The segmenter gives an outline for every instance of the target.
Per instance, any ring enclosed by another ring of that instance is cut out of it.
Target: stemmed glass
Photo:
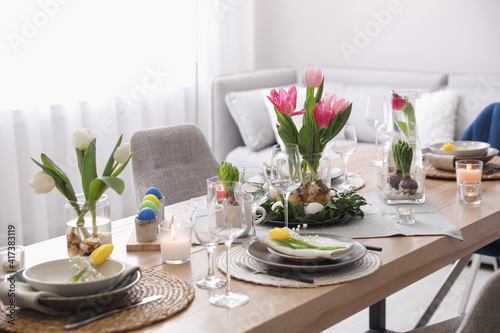
[[[243,294],[232,292],[230,286],[231,279],[230,274],[230,251],[232,242],[243,233],[246,227],[245,212],[245,207],[239,182],[234,182],[224,181],[224,188],[226,192],[234,191],[234,197],[239,205],[229,205],[225,206],[217,204],[214,204],[222,208],[216,215],[216,219],[210,219],[210,232],[214,235],[218,236],[224,242],[227,252],[226,293],[214,296],[209,298],[209,302],[214,305],[222,307],[231,308],[237,307],[245,304],[249,301],[249,297]]]
[[[387,124],[388,120],[388,109],[385,96],[381,95],[372,95],[368,96],[366,110],[365,119],[369,126],[373,127],[377,135],[378,132],[383,126]],[[383,161],[378,158],[379,144],[378,138],[376,138],[375,145],[375,159],[366,163],[368,165],[378,166],[383,164]]]
[[[278,144],[273,146],[273,150],[271,162],[270,178],[271,184],[275,189],[284,195],[284,205],[285,227],[288,227],[288,200],[291,192],[299,187],[302,182],[302,175],[300,165],[300,156],[298,146],[295,144],[288,144],[280,145]]]
[[[248,195],[244,196],[246,203],[250,206],[252,213],[252,217],[250,235],[250,239],[241,244],[242,248],[247,248],[258,239],[256,235],[255,223],[257,207],[265,202],[269,199],[269,187],[267,183],[266,171],[264,167],[252,166],[243,167],[240,172],[240,176],[241,190]]]
[[[210,232],[210,228],[211,220],[215,220],[216,216],[221,213],[222,207],[213,205],[207,205],[206,202],[202,203],[197,202],[192,209],[191,222],[192,229],[197,239],[207,252],[208,258],[208,273],[204,278],[196,282],[197,286],[204,289],[214,289],[222,287],[227,283],[215,275],[213,265],[213,253],[215,249],[220,241],[220,238],[216,235]]]
[[[343,129],[333,140],[333,151],[338,154],[339,154],[343,161],[344,171],[344,179],[343,183],[338,186],[337,189],[343,192],[349,191],[354,189],[354,186],[348,183],[347,170],[346,166],[349,156],[353,154],[357,150],[358,144],[357,138],[354,126],[346,125]]]

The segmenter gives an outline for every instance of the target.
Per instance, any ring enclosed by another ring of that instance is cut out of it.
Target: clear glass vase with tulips
[[[351,113],[352,103],[335,95],[323,94],[324,82],[323,74],[319,68],[307,68],[305,75],[305,81],[307,88],[306,97],[302,109],[296,112],[297,96],[296,86],[292,85],[287,92],[283,87],[278,92],[273,89],[267,97],[273,105],[278,119],[277,127],[278,133],[283,142],[297,144],[302,157],[301,168],[303,175],[303,184],[290,195],[290,202],[294,203],[299,202],[306,204],[312,202],[316,202],[326,205],[330,199],[330,167],[328,157],[323,153],[328,144],[342,129],[346,123]],[[303,114],[302,126],[298,130],[291,118]],[[326,158],[328,162],[321,162]]]
[[[122,143],[122,134],[119,138],[100,177],[97,173],[96,160],[96,140],[88,129],[79,129],[72,134],[72,142],[75,148],[82,184],[83,194],[76,194],[68,177],[49,157],[42,153],[40,162],[32,159],[42,170],[36,173],[30,181],[31,186],[35,192],[41,194],[50,192],[55,186],[67,200],[66,207],[66,214],[72,223],[67,232],[68,250],[68,255],[89,255],[99,246],[110,241],[110,237],[103,239],[98,235],[100,225],[99,220],[102,215],[109,217],[109,205],[104,193],[109,187],[121,195],[125,187],[124,181],[118,177],[130,160],[132,155],[129,143]],[[75,211],[68,213],[68,206]]]

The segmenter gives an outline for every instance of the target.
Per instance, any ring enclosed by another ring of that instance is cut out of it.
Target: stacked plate
[[[489,143],[474,141],[455,141],[450,143],[456,148],[453,150],[444,150],[443,147],[446,142],[441,142],[433,144],[428,148],[427,153],[434,154],[427,160],[435,167],[439,167],[440,157],[447,159],[453,158],[452,165],[454,165],[454,161],[462,159],[473,160],[480,160],[486,163],[499,153],[498,149],[490,147]]]

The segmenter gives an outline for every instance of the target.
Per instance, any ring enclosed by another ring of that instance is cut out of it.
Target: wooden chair
[[[194,124],[183,124],[172,126],[141,130],[134,133],[131,138],[132,162],[133,179],[137,203],[140,204],[148,188],[157,187],[165,198],[165,205],[168,205],[206,194],[207,188],[206,179],[217,175],[217,168],[219,164],[200,128]]]
[[[495,333],[500,332],[500,317],[499,313],[500,303],[500,270],[497,270],[490,278],[484,287],[470,310],[464,315],[457,317],[435,324],[415,329],[406,333],[479,333]]]

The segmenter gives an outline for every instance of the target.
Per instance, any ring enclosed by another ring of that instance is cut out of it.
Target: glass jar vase
[[[325,205],[328,203],[331,197],[331,172],[330,157],[327,153],[319,152],[321,153],[301,154],[302,185],[291,193],[288,201],[295,205],[298,201],[305,205],[312,202],[316,202]]]
[[[76,194],[77,200],[73,201],[67,200],[65,206],[66,231],[68,256],[72,257],[77,255],[88,256],[98,247],[103,244],[112,244],[112,234],[110,214],[110,206],[107,195],[103,194],[97,201],[86,201],[83,194]]]

